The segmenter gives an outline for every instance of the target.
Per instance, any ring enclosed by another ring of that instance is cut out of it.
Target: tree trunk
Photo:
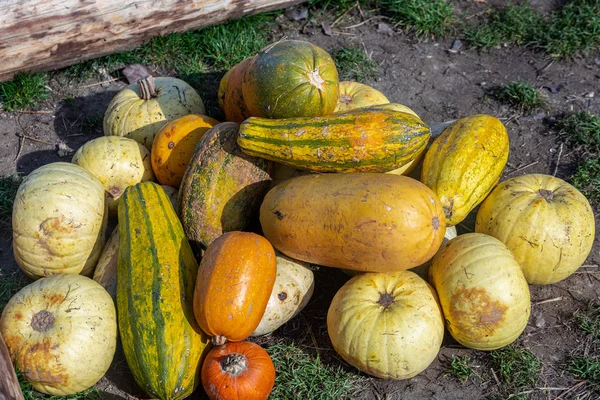
[[[12,364],[8,350],[1,334],[0,335],[0,400],[23,400],[23,396],[14,370]]]
[[[287,7],[302,2],[300,0],[21,0],[0,0],[0,61],[0,81],[10,79],[16,72],[52,70],[104,55],[131,49],[147,41],[154,36],[217,24],[226,20],[275,9]]]

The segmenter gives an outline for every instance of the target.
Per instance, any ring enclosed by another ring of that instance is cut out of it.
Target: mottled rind
[[[134,185],[127,189],[119,206],[119,234],[120,244],[117,272],[117,306],[120,335],[126,359],[137,383],[152,397],[162,399],[183,399],[191,394],[200,381],[199,375],[202,361],[209,344],[208,337],[200,330],[194,318],[192,301],[197,270],[197,263],[170,200],[160,186],[149,182]]]
[[[203,136],[196,148],[181,184],[179,201],[181,218],[188,240],[203,250],[219,236],[228,231],[247,230],[255,219],[262,200],[271,182],[270,174],[272,166],[269,161],[243,154],[237,146],[238,124],[228,122],[216,125]]]
[[[444,336],[444,324],[442,314],[434,291],[425,281],[410,271],[399,271],[387,273],[365,273],[352,278],[337,292],[332,301],[327,314],[327,328],[333,347],[344,360],[366,373],[384,379],[408,379],[425,370],[437,356]]]
[[[104,375],[112,362],[116,347],[117,332],[115,306],[110,296],[99,284],[84,276],[71,274],[62,274],[40,279],[20,290],[9,302],[4,309],[0,321],[0,332],[4,338],[12,360],[15,366],[32,385],[34,389],[43,393],[60,396],[71,395],[87,389],[97,383]]]
[[[135,140],[150,150],[156,134],[166,122],[190,114],[205,114],[205,109],[202,100],[196,91],[187,83],[179,79],[167,77],[158,77],[154,79],[158,96],[147,100],[141,99],[141,92],[138,83],[133,83],[115,95],[109,104],[103,121],[104,135],[109,136],[124,136]]]
[[[308,42],[295,40],[282,40],[268,46],[260,51],[253,59],[246,69],[243,79],[242,89],[245,103],[251,115],[256,117],[275,118],[311,117],[331,114],[334,110],[338,100],[338,73],[334,62],[330,55],[322,49]]]
[[[13,238],[13,247],[15,259],[20,268],[29,276],[33,278],[66,273],[91,275],[104,244],[107,215],[105,208],[105,192],[100,181],[88,171],[74,164],[61,162],[44,165],[30,173],[20,186],[15,197],[12,216]]]
[[[412,178],[388,174],[362,173],[342,174],[313,174],[289,179],[279,184],[266,195],[260,210],[260,220],[264,234],[278,250],[292,258],[316,264],[359,271],[388,272],[412,268],[430,259],[439,248],[445,233],[442,206],[429,188]]]
[[[430,281],[436,289],[446,321],[446,326],[451,335],[464,346],[479,350],[494,350],[505,346],[516,340],[526,327],[531,310],[529,288],[519,265],[510,251],[502,242],[490,236],[478,233],[460,235],[446,243],[432,261],[429,271]]]
[[[348,81],[343,81],[339,83],[339,90],[338,101],[334,110],[334,113],[347,111],[353,109],[389,103],[389,101],[385,95],[379,91],[367,85],[356,82]]]
[[[498,238],[509,248],[519,263],[529,284],[553,284],[566,278],[576,271],[585,261],[593,246],[595,231],[594,213],[587,199],[576,189],[565,181],[549,175],[529,174],[507,180],[496,187],[482,204],[477,215],[475,230]]]
[[[500,120],[492,116],[480,114],[471,116],[457,120],[442,132],[435,140],[427,152],[423,161],[421,180],[436,193],[443,205],[448,225],[453,226],[464,220],[469,212],[479,204],[490,192],[498,181],[507,162],[509,151],[509,139],[506,129]]]
[[[241,124],[238,145],[247,154],[264,158],[294,167],[320,172],[387,172],[401,167],[415,159],[426,148],[430,135],[429,128],[418,118],[410,114],[392,110],[377,110],[369,108],[362,108],[321,117],[274,120],[262,118],[249,118]]]

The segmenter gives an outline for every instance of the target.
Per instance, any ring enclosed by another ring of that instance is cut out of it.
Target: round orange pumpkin
[[[247,107],[243,96],[242,87],[242,80],[248,66],[254,58],[252,57],[248,57],[232,68],[228,78],[227,85],[224,96],[224,111],[227,121],[232,122],[241,123],[251,115]]]
[[[230,342],[212,349],[207,355],[204,361],[201,372],[201,379],[205,390],[211,400],[266,400],[274,385],[276,375],[273,363],[268,353],[260,346],[251,342]]]
[[[430,281],[436,289],[446,322],[446,326],[451,335],[464,346],[479,350],[494,350],[505,346],[516,340],[526,327],[531,309],[529,288],[519,265],[508,248],[496,238],[479,233],[469,233],[460,235],[446,243],[433,259],[429,271]]]
[[[519,263],[529,284],[551,284],[567,278],[581,266],[591,251],[594,242],[595,228],[594,214],[587,199],[576,189],[565,181],[549,175],[529,174],[507,180],[496,187],[482,204],[478,212],[476,222],[476,231],[496,237],[509,248]]]
[[[276,257],[273,247],[264,237],[253,233],[234,231],[224,234],[212,242],[207,248],[199,267],[194,294],[194,312],[199,325],[204,332],[212,337],[213,344],[221,345],[228,341],[241,341],[246,339],[258,326],[263,316],[275,282],[277,270]]]
[[[389,101],[385,95],[379,91],[367,85],[356,82],[348,81],[343,81],[339,83],[339,91],[338,100],[334,112],[342,112],[358,108],[362,108],[370,106],[389,103]]]
[[[332,114],[337,103],[339,87],[338,73],[334,62],[330,55],[322,49],[306,41],[290,40],[282,40],[266,47],[257,55],[253,59],[246,69],[242,83],[243,98],[251,116],[273,118],[310,117]]]
[[[225,98],[226,93],[228,84],[233,68],[229,70],[228,70],[225,74],[221,79],[218,89],[217,97],[218,99],[218,103],[221,109],[224,110]]]
[[[219,122],[214,119],[204,115],[194,114],[190,114],[171,121],[161,128],[155,137],[152,145],[151,158],[152,168],[156,177],[160,184],[178,188],[195,149],[196,145],[204,134],[211,128]]]

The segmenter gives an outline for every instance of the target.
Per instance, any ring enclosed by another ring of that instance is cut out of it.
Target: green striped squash
[[[182,399],[189,396],[200,382],[201,363],[208,349],[209,339],[198,327],[193,312],[193,295],[197,270],[197,263],[169,198],[159,185],[149,182],[127,187],[118,208],[120,242],[117,270],[117,305],[120,336],[127,361],[137,383],[150,395],[161,400]]]
[[[295,118],[275,120],[251,117],[241,124],[238,145],[247,154],[267,159],[298,168],[321,172],[385,172],[399,168],[410,162],[425,148],[430,136],[430,130],[417,116],[393,110],[363,108],[325,116],[309,118]]]

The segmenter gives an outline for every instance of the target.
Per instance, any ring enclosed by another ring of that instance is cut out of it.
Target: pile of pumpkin
[[[192,87],[177,79],[147,77],[116,94],[105,115],[104,136],[87,142],[73,157],[73,163],[51,163],[31,172],[18,190],[13,211],[14,255],[23,272],[38,280],[21,290],[3,310],[0,327],[13,363],[39,392],[67,395],[93,386],[107,371],[115,351],[118,327],[127,362],[138,384],[155,399],[181,399],[191,394],[201,380],[210,399],[266,399],[274,386],[275,372],[267,352],[246,338],[271,333],[301,311],[311,297],[314,280],[309,263],[348,270],[353,277],[337,292],[328,310],[327,327],[334,349],[349,363],[368,374],[387,379],[407,379],[425,370],[438,354],[445,329],[463,346],[490,351],[512,343],[523,332],[530,314],[529,284],[550,284],[566,278],[584,263],[594,240],[594,217],[587,199],[568,183],[548,175],[525,175],[497,184],[509,156],[508,132],[499,120],[489,115],[471,115],[451,123],[429,146],[431,130],[411,109],[390,102],[378,90],[353,82],[339,82],[335,63],[325,51],[305,41],[279,41],[237,65],[222,78],[218,97],[228,122],[220,123],[205,115],[202,101]],[[455,228],[478,204],[475,232],[457,236]],[[106,216],[117,213],[119,223],[105,245]]]

